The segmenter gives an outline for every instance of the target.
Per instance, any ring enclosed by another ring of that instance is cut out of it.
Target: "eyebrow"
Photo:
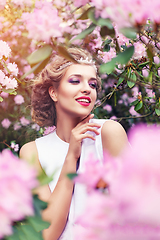
[[[70,77],[74,76],[82,78],[83,76],[84,75],[77,74],[73,74],[68,77]],[[88,80],[93,80],[98,81],[97,78],[93,77],[92,77]]]

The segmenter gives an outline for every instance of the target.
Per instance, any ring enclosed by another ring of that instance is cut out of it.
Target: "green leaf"
[[[50,183],[53,179],[54,175],[56,172],[56,171],[50,176],[47,175],[43,169],[40,174],[38,176],[38,180],[40,183],[40,185],[45,185]]]
[[[71,39],[71,43],[72,42],[78,39],[83,39],[88,35],[93,32],[93,31],[96,27],[96,25],[92,23],[89,27],[76,36],[75,38]]]
[[[134,106],[138,104],[139,100],[138,99],[136,100],[131,103],[130,102],[130,106]]]
[[[133,40],[137,38],[137,32],[135,28],[127,27],[123,28],[121,28],[120,31],[124,36],[130,39],[134,39]]]
[[[158,108],[156,108],[155,111],[158,116],[160,116],[160,109]]]
[[[136,111],[138,111],[142,108],[143,104],[142,100],[140,101],[139,101],[136,105],[134,109]]]
[[[113,27],[112,29],[107,27],[108,26],[102,26],[100,31],[100,35],[103,37],[110,36],[113,38],[115,37],[115,31]]]
[[[73,62],[74,63],[78,63],[73,57],[67,50],[66,48],[61,45],[59,45],[57,49],[58,49],[58,53],[65,58]]]
[[[19,240],[18,235],[17,234],[13,234],[11,235],[6,237],[6,240]]]
[[[101,65],[100,68],[100,73],[107,73],[109,76],[110,72],[111,74],[112,72],[115,68],[116,62],[116,58],[113,58],[111,61]]]
[[[127,83],[128,87],[131,88],[136,85],[135,84],[135,83],[131,81],[128,80]]]
[[[80,15],[80,18],[79,16],[77,20],[85,20],[89,18],[88,14],[89,16],[89,12],[92,12],[90,11],[94,12],[95,7],[91,7],[89,8],[84,12]]]
[[[41,211],[47,208],[48,204],[47,203],[43,201],[38,198],[38,195],[34,195],[33,198],[33,204],[36,217],[37,216],[41,217]]]
[[[123,65],[123,64],[127,64],[129,60],[130,60],[133,55],[134,51],[134,46],[132,46],[128,47],[125,51],[119,53],[116,58],[116,62],[117,62]]]
[[[135,73],[133,72],[130,74],[130,80],[127,81],[127,85],[131,88],[136,85],[135,84],[136,84],[137,77]],[[131,81],[130,81],[131,80]]]
[[[4,92],[11,94],[16,95],[15,89],[6,89],[2,88],[1,90]]]
[[[38,69],[42,62],[37,63],[35,66],[34,66],[27,72],[21,77],[21,80],[25,79],[26,77],[32,73],[33,73]]]
[[[3,99],[0,95],[0,102],[3,102]]]
[[[67,177],[71,180],[72,180],[79,175],[76,173],[70,173],[66,175],[68,176]]]
[[[26,239],[29,240],[33,239],[36,240],[43,240],[43,239],[40,233],[35,231],[32,227],[33,226],[27,225],[21,225],[21,230],[22,230],[24,234]]]
[[[124,80],[124,77],[120,77],[116,86],[118,87]]]
[[[146,50],[148,58],[149,58],[152,63],[153,61],[154,53],[153,52],[153,48],[151,44],[146,45],[148,46],[147,50]]]
[[[47,44],[42,47],[31,53],[27,58],[28,63],[31,65],[36,64],[50,57],[52,53],[53,50],[51,46]]]
[[[145,62],[140,64],[137,66],[141,69],[147,65],[148,63],[149,65],[149,61],[147,61]]]
[[[148,79],[151,84],[152,84],[152,82],[153,72],[151,70],[149,73],[149,79]]]
[[[28,221],[34,229],[36,232],[40,232],[41,231],[48,228],[50,225],[50,223],[45,221],[43,221],[41,217],[33,216],[32,217],[28,217],[27,219]]]
[[[102,26],[102,27],[105,26],[110,29],[114,29],[111,21],[109,18],[103,19],[105,18],[99,18],[97,22],[97,25]]]
[[[91,9],[88,13],[88,17],[96,26],[97,24],[97,19],[95,17],[95,8]]]

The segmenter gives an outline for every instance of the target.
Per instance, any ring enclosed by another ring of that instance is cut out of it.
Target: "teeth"
[[[89,103],[89,100],[87,99],[79,99],[76,101],[80,102],[84,102]]]

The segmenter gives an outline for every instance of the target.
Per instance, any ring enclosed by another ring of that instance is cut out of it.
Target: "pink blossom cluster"
[[[26,6],[31,6],[33,4],[32,0],[12,0],[8,1],[4,0],[1,0],[0,4],[0,8],[4,8],[6,4],[11,2],[11,3],[16,5],[17,6],[23,7]]]
[[[35,40],[40,41],[50,42],[51,38],[58,37],[62,36],[60,24],[61,24],[61,20],[59,16],[58,17],[58,12],[51,2],[43,1],[37,1],[35,5],[34,11],[31,13],[23,13],[22,18],[26,25],[26,28],[28,32],[28,37]]]
[[[46,135],[54,131],[56,128],[55,126],[50,126],[52,127],[45,127],[43,135]]]
[[[91,191],[88,192],[88,197],[86,209],[82,215],[77,218],[77,226],[75,230],[75,239],[78,240],[82,239],[85,240],[91,239],[96,240],[104,240],[108,239],[113,240],[143,240],[160,239],[160,204],[160,166],[159,162],[160,150],[159,146],[160,138],[160,126],[152,125],[147,126],[143,124],[132,128],[129,134],[129,144],[118,159],[106,155],[103,168],[97,168],[97,164],[90,159],[86,169],[82,176],[78,176],[77,181],[84,182],[91,187],[95,178],[95,174],[101,178],[105,179],[109,186],[109,191],[105,192],[95,190],[95,188]],[[104,174],[104,169],[108,170]],[[84,180],[80,179],[83,177]]]
[[[112,0],[114,1],[106,0],[100,0],[102,1],[96,0],[90,0],[91,4],[96,7],[97,15],[99,15],[103,18],[109,18],[116,23],[118,27],[134,26],[138,24],[145,24],[148,19],[159,24],[160,22],[160,4],[159,0],[151,0],[153,1],[147,0],[146,1],[140,0],[135,0],[134,2],[131,0]],[[83,4],[81,5],[86,4],[86,1],[82,1],[79,3]],[[75,5],[77,6],[79,1],[75,0]]]
[[[21,95],[19,94],[15,96],[14,99],[14,100],[17,105],[22,105],[20,104],[24,103],[24,97]]]
[[[21,7],[27,6],[31,6],[33,3],[33,1],[31,0],[12,0],[12,4],[14,4]]]
[[[5,63],[6,65],[7,71],[4,67],[4,71],[0,70],[0,91],[1,89],[4,90],[1,88],[8,89],[14,89],[18,86],[17,81],[14,77],[15,76],[17,76],[18,72],[18,68],[16,64],[8,62],[9,63]],[[2,63],[3,65],[3,61],[1,60],[5,60],[2,58],[9,58],[9,56],[11,52],[11,50],[7,43],[1,40],[0,41],[0,60]],[[9,74],[9,76],[5,75],[8,74]]]
[[[36,179],[36,173],[26,162],[19,159],[9,150],[3,150],[0,154],[0,191],[1,195],[0,206],[0,238],[2,238],[6,235],[12,234],[12,226],[11,228],[12,222],[22,220],[26,216],[33,215],[32,194],[31,190],[36,187],[38,183]]]

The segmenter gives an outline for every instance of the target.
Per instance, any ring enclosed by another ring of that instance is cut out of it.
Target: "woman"
[[[54,178],[49,187],[47,186],[42,187],[37,190],[40,198],[49,203],[47,208],[43,213],[43,218],[51,223],[50,227],[44,231],[44,240],[50,240],[62,239],[69,240],[73,239],[73,228],[76,217],[84,208],[83,202],[85,194],[84,189],[79,186],[74,186],[74,183],[67,178],[68,173],[79,171],[83,171],[83,165],[90,154],[94,154],[95,158],[101,161],[103,157],[103,151],[108,151],[111,155],[116,156],[122,151],[127,141],[126,133],[120,124],[111,120],[101,120],[93,119],[91,112],[94,106],[97,97],[97,93],[100,89],[100,79],[97,73],[97,68],[94,63],[90,54],[84,50],[76,48],[70,48],[68,51],[76,61],[76,63],[71,62],[61,56],[56,56],[51,63],[47,65],[41,73],[36,82],[33,89],[32,100],[32,114],[33,120],[41,126],[56,126],[54,132],[49,134],[34,141],[26,144],[21,148],[20,157],[29,161],[34,161],[36,167],[40,172],[43,167],[48,175],[56,171]]]

